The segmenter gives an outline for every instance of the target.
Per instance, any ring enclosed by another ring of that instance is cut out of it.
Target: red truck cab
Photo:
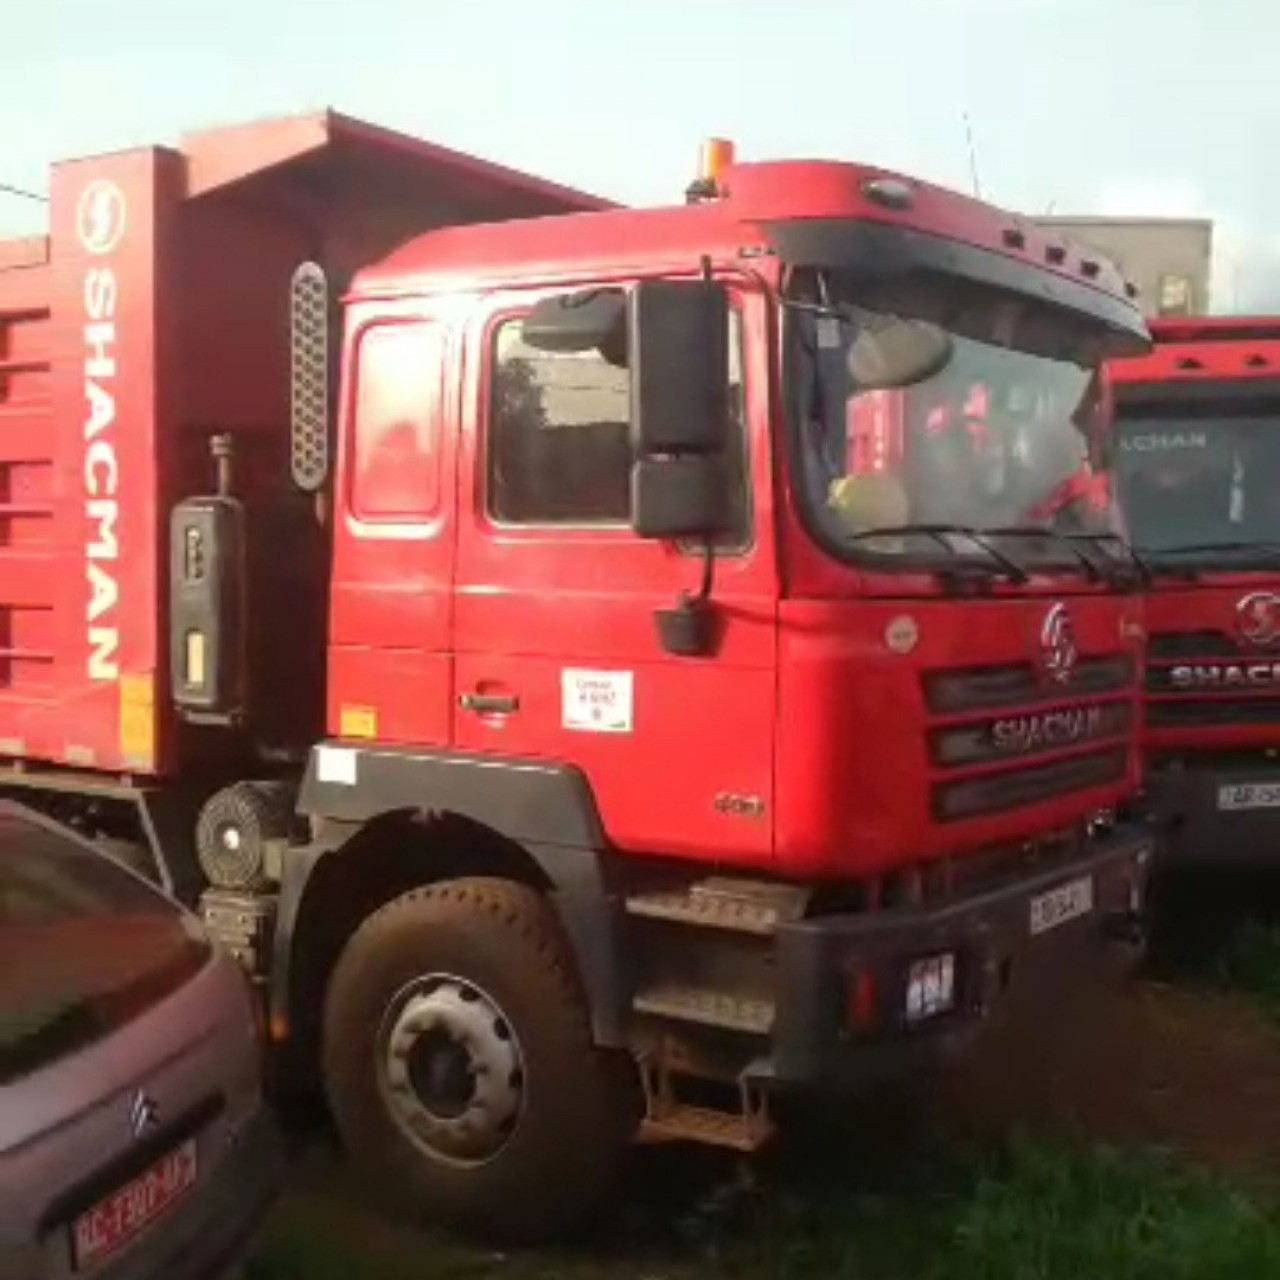
[[[51,239],[0,253],[0,378],[12,507],[0,512],[3,788],[136,856],[192,901],[261,987],[280,1083],[321,1083],[346,1143],[382,1183],[449,1220],[527,1236],[557,1229],[600,1195],[635,1131],[754,1149],[769,1137],[774,1092],[862,1081],[962,1045],[1012,991],[1138,937],[1150,836],[1122,816],[1138,783],[1143,597],[1108,498],[1102,365],[1150,345],[1133,293],[1107,263],[984,204],[878,169],[839,162],[715,164],[671,207],[631,210],[347,120],[327,117],[204,134],[170,150],[78,161],[55,170]]]
[[[1149,761],[1148,793],[1167,842],[1170,864],[1212,866],[1270,866],[1280,831],[1280,479],[1280,317],[1198,317],[1152,321],[1155,348],[1147,356],[1116,361],[1109,370],[1116,401],[1118,489],[1130,537],[1151,572],[1145,740]]]

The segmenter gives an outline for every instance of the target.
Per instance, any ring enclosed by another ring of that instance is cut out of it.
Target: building
[[[1204,314],[1210,310],[1210,296],[1213,226],[1212,220],[1187,218],[1051,217],[1035,219],[1041,225],[1110,258],[1139,290],[1139,299],[1148,315]]]

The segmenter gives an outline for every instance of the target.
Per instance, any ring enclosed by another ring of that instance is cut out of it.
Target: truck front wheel
[[[326,1089],[338,1128],[351,1154],[385,1187],[403,1189],[413,1206],[453,1226],[511,1240],[546,1239],[571,1227],[608,1188],[636,1127],[632,1075],[625,1060],[602,1052],[592,1044],[589,1019],[550,905],[529,888],[496,879],[463,879],[411,891],[382,908],[355,931],[340,959],[327,992],[323,1049]]]

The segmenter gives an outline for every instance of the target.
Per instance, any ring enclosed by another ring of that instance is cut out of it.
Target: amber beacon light
[[[735,146],[731,141],[721,138],[710,138],[703,142],[700,152],[697,175],[686,193],[690,202],[714,199],[723,194],[722,181],[723,175],[735,162]]]

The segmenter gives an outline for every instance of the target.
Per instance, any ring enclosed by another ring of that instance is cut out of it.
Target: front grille
[[[927,732],[927,747],[935,775],[929,794],[934,819],[946,822],[1013,810],[1077,791],[1123,782],[1128,772],[1131,735],[1136,721],[1136,662],[1126,653],[1082,655],[1065,682],[1050,681],[1032,662],[927,672],[922,678],[924,700],[933,721]]]
[[[1135,717],[1130,701],[1114,701],[1107,703],[1094,702],[1026,711],[1012,711],[1004,715],[935,730],[930,735],[930,754],[934,765],[947,766],[973,765],[1003,761],[1017,761],[1124,735],[1129,731]]]
[[[1151,634],[1148,648],[1150,659],[1173,661],[1191,657],[1211,658],[1234,657],[1241,652],[1237,643],[1225,633],[1212,630],[1202,631],[1166,632]]]
[[[1000,812],[1037,803],[1065,794],[1123,781],[1127,771],[1128,753],[1126,748],[1120,747],[1009,770],[993,775],[938,784],[932,789],[933,814],[938,821],[952,821]]]
[[[1154,633],[1149,640],[1150,663],[1144,683],[1148,694],[1156,695],[1148,704],[1146,722],[1150,729],[1280,725],[1280,655],[1245,646],[1227,632],[1211,630]]]
[[[1075,696],[1090,696],[1127,690],[1134,678],[1134,664],[1125,654],[1081,658],[1066,682],[1049,681],[1031,662],[928,673],[924,678],[924,693],[927,709],[935,715],[953,715],[976,710],[994,710],[1014,705],[1058,701]]]
[[[1234,690],[1240,693],[1272,691],[1280,686],[1280,657],[1261,659],[1187,661],[1168,667],[1148,669],[1146,684],[1148,693],[1201,697]]]
[[[1147,726],[1154,728],[1250,726],[1280,724],[1280,698],[1253,699],[1249,698],[1207,698],[1200,695],[1184,699],[1157,700],[1150,703],[1146,714]]]

